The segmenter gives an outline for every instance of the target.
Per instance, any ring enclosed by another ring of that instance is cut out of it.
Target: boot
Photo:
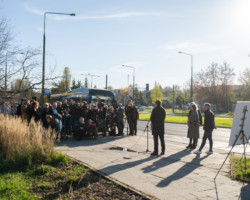
[[[190,137],[189,145],[185,147],[187,148],[187,149],[192,147],[192,139]]]

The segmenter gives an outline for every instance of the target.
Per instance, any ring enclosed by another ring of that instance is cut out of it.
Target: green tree
[[[89,87],[89,83],[87,77],[85,77],[84,86],[86,88],[88,88]]]
[[[152,104],[154,104],[156,100],[162,100],[163,98],[163,89],[160,89],[162,88],[158,85],[160,84],[155,83],[154,89],[152,90],[150,95],[152,100]]]
[[[82,84],[80,80],[77,81],[77,83],[75,79],[73,79],[71,89],[74,90],[72,89],[82,88]]]
[[[57,84],[56,82],[52,84],[53,86],[52,90],[51,90],[53,94],[56,93],[62,93],[66,92],[70,90],[71,80],[71,73],[69,68],[67,67],[65,67],[63,73],[62,79]]]

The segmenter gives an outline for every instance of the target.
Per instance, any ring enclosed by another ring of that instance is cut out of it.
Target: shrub
[[[23,122],[20,118],[16,118],[8,116],[0,115],[0,154],[6,161],[19,169],[25,167],[30,166],[34,163],[39,163],[46,160],[53,155],[54,143],[54,139],[55,139],[54,135],[51,130],[45,130],[40,123],[33,122],[32,120],[28,126],[27,121]]]

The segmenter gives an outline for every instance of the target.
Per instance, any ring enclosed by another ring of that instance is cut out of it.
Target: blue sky
[[[0,0],[0,14],[8,19],[16,35],[16,42],[23,46],[30,46],[42,49],[43,13],[46,11],[76,13],[76,17],[54,16],[48,16],[46,24],[46,53],[46,69],[57,65],[57,73],[61,73],[65,66],[70,67],[73,77],[77,79],[85,79],[79,74],[86,73],[99,74],[101,78],[94,78],[92,82],[102,89],[105,85],[105,73],[109,74],[109,84],[116,88],[126,87],[128,74],[130,74],[130,83],[132,83],[132,70],[120,67],[124,64],[136,66],[136,82],[142,89],[148,82],[152,88],[156,80],[163,86],[182,85],[190,78],[190,57],[177,53],[183,51],[194,55],[194,73],[214,62],[221,62],[226,61],[239,72],[250,66],[250,20],[250,0],[244,0],[142,0],[40,0],[33,1],[11,0]]]

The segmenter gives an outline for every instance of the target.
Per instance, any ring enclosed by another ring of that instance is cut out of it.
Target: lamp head
[[[177,52],[180,53],[184,53],[181,51]]]
[[[70,16],[75,16],[75,13],[71,13]]]

